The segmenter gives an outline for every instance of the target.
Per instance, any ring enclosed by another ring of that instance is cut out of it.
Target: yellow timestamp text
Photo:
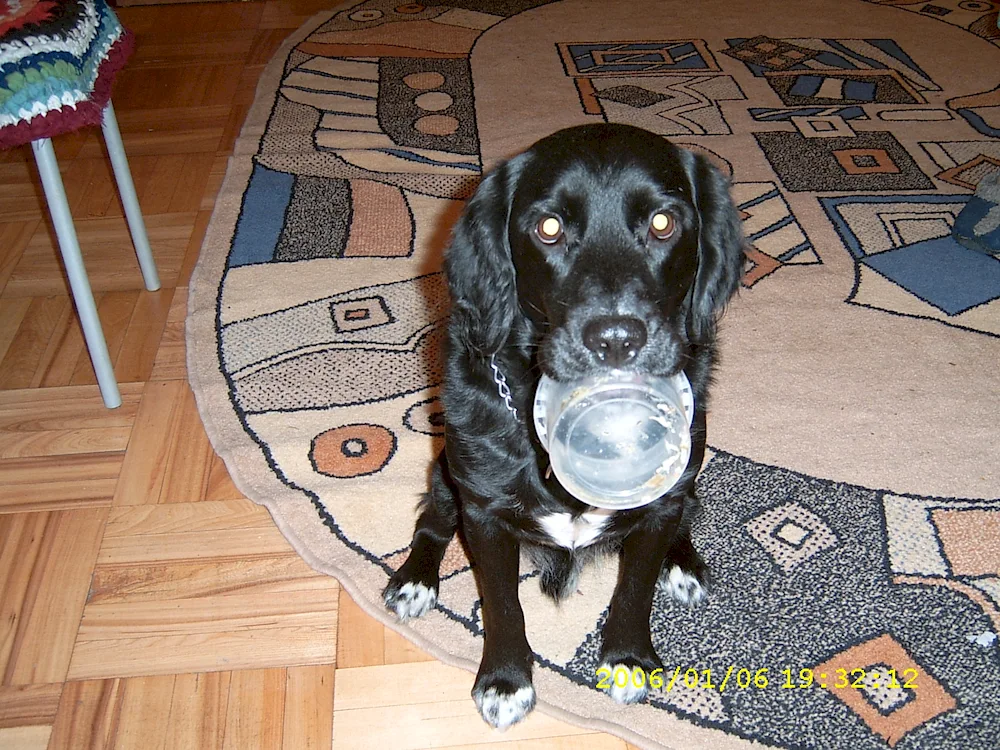
[[[918,689],[918,670],[910,668],[901,670],[886,668],[839,668],[829,672],[817,672],[808,668],[794,669],[787,667],[773,672],[767,667],[753,669],[731,665],[724,670],[677,666],[671,671],[661,668],[648,672],[640,667],[629,668],[619,664],[613,669],[603,665],[596,670],[597,689],[608,690],[615,686],[622,689],[630,687],[669,691],[679,686],[724,691],[728,688],[741,689],[761,689],[772,687],[783,689],[806,689],[815,687],[839,689],[861,689],[874,690],[883,688],[913,690]]]

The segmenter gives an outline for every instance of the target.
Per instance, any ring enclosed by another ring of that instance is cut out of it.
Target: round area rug
[[[597,652],[618,565],[612,558],[583,575],[579,594],[558,608],[542,596],[531,565],[523,565],[521,592],[541,709],[651,748],[996,748],[1000,728],[1000,258],[957,242],[951,229],[984,178],[1000,170],[1000,40],[996,2],[877,0],[776,0],[770,3],[662,0],[443,0],[437,5],[368,0],[318,15],[290,38],[267,68],[225,179],[191,287],[187,328],[190,377],[209,436],[243,493],[267,507],[284,534],[310,564],[338,578],[361,606],[443,661],[475,670],[483,642],[480,604],[470,564],[456,541],[445,558],[438,604],[427,616],[402,626],[381,607],[380,591],[405,556],[432,459],[441,446],[440,349],[449,300],[439,265],[452,223],[485,169],[560,127],[602,121],[636,124],[707,154],[729,173],[752,250],[744,287],[723,321],[722,361],[709,418],[710,459],[699,482],[704,508],[693,535],[715,578],[710,598],[695,609],[657,598],[650,627],[667,676],[644,704],[619,707],[598,689]]]

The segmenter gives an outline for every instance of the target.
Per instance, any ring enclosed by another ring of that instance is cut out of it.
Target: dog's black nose
[[[600,362],[610,367],[620,367],[636,357],[647,340],[647,328],[641,320],[631,317],[609,317],[596,318],[588,322],[583,329],[583,344],[595,354]]]

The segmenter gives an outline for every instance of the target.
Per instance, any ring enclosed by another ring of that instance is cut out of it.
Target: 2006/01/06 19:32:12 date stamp
[[[598,689],[607,690],[615,686],[622,688],[632,685],[637,688],[647,687],[669,691],[680,684],[690,689],[699,688],[722,691],[728,688],[747,689],[762,689],[772,686],[784,689],[805,689],[813,687],[844,689],[858,689],[875,690],[883,688],[917,690],[918,669],[905,669],[900,672],[894,669],[867,670],[862,668],[834,670],[832,674],[824,672],[817,673],[808,668],[799,669],[797,675],[790,667],[778,671],[781,681],[769,676],[769,668],[749,669],[729,666],[721,680],[717,681],[711,668],[699,669],[691,667],[684,670],[678,665],[669,676],[662,668],[648,673],[639,666],[632,669],[619,665],[613,670],[605,665],[596,670]]]

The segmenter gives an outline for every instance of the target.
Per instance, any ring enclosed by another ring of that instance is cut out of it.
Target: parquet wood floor
[[[186,379],[183,331],[188,282],[228,160],[263,66],[287,34],[334,0],[257,0],[250,2],[123,7],[119,16],[138,36],[138,50],[116,86],[114,102],[164,288],[156,293],[144,292],[99,132],[82,131],[56,139],[55,146],[124,401],[117,411],[103,408],[70,298],[29,148],[0,152],[0,750],[96,750],[393,748],[628,748],[622,740],[566,725],[539,713],[507,733],[495,733],[479,720],[469,696],[473,675],[440,664],[363,613],[331,578],[315,573],[291,550],[263,509],[241,496],[204,435]]]

